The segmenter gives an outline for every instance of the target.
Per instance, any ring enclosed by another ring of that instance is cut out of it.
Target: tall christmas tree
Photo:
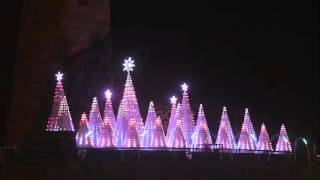
[[[166,146],[166,139],[165,139],[163,127],[162,122],[160,118],[161,117],[157,117],[156,122],[156,126],[154,130],[153,137],[151,140],[150,147],[155,148],[165,148]]]
[[[89,127],[91,143],[92,147],[98,148],[101,147],[101,141],[100,141],[102,134],[101,134],[103,131],[103,124],[97,100],[96,96],[95,98],[94,96],[90,112],[89,119]]]
[[[284,123],[283,125],[282,123],[281,127],[278,141],[276,145],[276,151],[287,152],[292,152],[292,149],[291,144],[288,137]]]
[[[108,119],[110,124],[113,131],[115,131],[116,127],[116,122],[113,110],[111,98],[112,94],[110,90],[109,89],[105,92],[106,100],[104,111],[104,120],[105,120],[107,116],[107,120]]]
[[[190,147],[192,144],[192,137],[194,130],[194,123],[190,106],[188,94],[187,89],[188,91],[188,87],[185,82],[184,84],[181,85],[181,87],[183,91],[183,97],[181,105],[182,123],[182,130],[185,136],[186,141],[187,143],[187,147]]]
[[[257,150],[270,151],[272,151],[273,150],[271,141],[270,141],[268,133],[265,125],[263,124],[265,123],[262,123],[259,137],[259,140],[257,144]]]
[[[198,115],[197,123],[193,136],[193,140],[192,147],[195,148],[201,148],[205,147],[205,144],[212,144],[212,140],[211,137],[207,123],[203,109],[203,107],[201,103],[200,105]]]
[[[77,147],[89,147],[91,146],[90,143],[89,130],[88,125],[88,121],[86,113],[83,113],[81,117],[79,128],[79,129],[76,135],[76,143]]]
[[[171,147],[173,139],[174,130],[176,126],[176,122],[175,118],[176,114],[176,104],[177,98],[174,96],[173,95],[170,99],[172,105],[171,110],[169,122],[167,129],[166,136],[166,140],[167,146]],[[168,138],[171,137],[171,139]]]
[[[144,132],[142,144],[143,147],[148,148],[150,147],[151,141],[154,136],[154,131],[156,127],[156,114],[154,109],[154,105],[152,101],[151,101],[149,105],[148,113],[147,116],[144,129]]]
[[[181,108],[180,104],[178,104],[175,117],[176,121],[176,125],[174,129],[173,130],[172,137],[169,137],[169,142],[171,141],[170,139],[172,139],[172,144],[168,147],[179,148],[185,148],[187,147],[187,143],[184,135],[182,129],[182,119]]]
[[[55,90],[55,96],[54,94],[53,104],[50,117],[49,117],[47,125],[46,131],[74,131],[74,128],[67,101],[64,91],[62,82],[61,82],[63,75],[63,74],[59,72],[55,75],[57,78],[57,82]]]
[[[222,144],[224,149],[236,149],[236,144],[234,136],[229,119],[227,112],[227,111],[226,107],[223,107],[223,110],[221,119],[219,128],[217,137],[215,145],[216,144]]]
[[[248,108],[245,108],[245,112],[244,119],[241,130],[241,132],[238,143],[238,149],[253,150],[255,150],[257,146],[256,144],[257,144],[256,136],[254,128],[250,118],[249,112]]]
[[[124,139],[126,135],[129,128],[128,125],[130,120],[133,119],[135,120],[135,124],[139,138],[140,139],[142,138],[144,131],[144,127],[142,119],[140,113],[137,100],[135,93],[134,88],[130,74],[130,71],[133,71],[134,63],[134,61],[129,57],[130,58],[126,59],[124,65],[123,63],[124,69],[122,70],[127,71],[127,77],[125,85],[123,97],[120,103],[117,119],[118,124],[116,129],[117,131],[116,135],[118,136],[117,142],[118,146],[123,146],[124,144]]]
[[[127,132],[125,137],[123,147],[129,148],[133,147],[135,148],[140,147],[141,142],[137,129],[136,122],[134,118],[133,118],[131,119],[130,119]]]
[[[100,135],[100,147],[115,147],[115,143],[113,131],[111,124],[111,122],[108,116],[105,116],[103,121],[103,125],[102,132]]]

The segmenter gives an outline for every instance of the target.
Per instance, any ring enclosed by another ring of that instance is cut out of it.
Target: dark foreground
[[[127,153],[122,156],[120,152],[91,152],[85,158],[81,159],[77,157],[71,158],[60,158],[34,159],[14,160],[0,163],[0,180],[26,179],[35,180],[61,180],[84,180],[107,179],[173,179],[177,180],[192,179],[201,179],[248,180],[248,179],[259,180],[318,180],[319,176],[319,166],[318,162],[314,162],[310,165],[304,161],[295,163],[290,156],[271,156],[270,159],[266,156],[246,155],[231,156],[230,154],[222,154],[222,156],[215,154],[193,154],[192,160],[188,160],[183,152],[174,153],[148,152],[140,154],[135,153]]]

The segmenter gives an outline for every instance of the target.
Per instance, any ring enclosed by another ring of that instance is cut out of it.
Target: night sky
[[[240,8],[237,4],[227,5],[199,3],[195,1],[191,4],[175,4],[162,2],[154,2],[124,1],[118,0],[111,3],[113,51],[112,64],[105,71],[113,71],[114,76],[107,78],[111,81],[106,82],[106,87],[110,87],[114,92],[114,104],[116,111],[122,94],[125,74],[122,70],[122,60],[130,56],[135,60],[136,66],[132,75],[142,117],[146,118],[147,108],[150,100],[154,101],[156,110],[166,110],[170,108],[169,97],[174,94],[181,100],[182,93],[180,87],[183,82],[189,84],[189,93],[192,110],[197,114],[199,103],[203,104],[209,127],[213,132],[217,132],[223,105],[227,107],[232,126],[237,137],[243,120],[244,108],[248,107],[257,134],[259,134],[261,123],[265,122],[270,136],[279,132],[281,123],[285,123],[290,137],[295,138],[300,136],[319,141],[318,98],[318,72],[316,54],[316,17],[315,8],[308,4],[296,5],[296,8],[270,6],[262,8]],[[13,28],[9,37],[16,38],[18,29],[19,18],[12,16],[13,23],[8,24]],[[8,59],[14,57],[14,44],[9,44]],[[103,96],[103,90],[96,90],[99,96]],[[21,7],[17,5],[14,10],[18,13]],[[11,86],[9,77],[5,85]],[[12,67],[15,61],[11,61],[8,67]],[[15,75],[12,70],[9,74]]]

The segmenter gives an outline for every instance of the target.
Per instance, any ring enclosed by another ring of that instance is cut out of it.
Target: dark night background
[[[195,2],[191,3],[175,4],[162,2],[122,1],[111,1],[112,45],[112,55],[105,69],[111,76],[93,79],[97,81],[104,81],[105,87],[110,87],[114,94],[114,107],[116,112],[122,92],[126,74],[122,70],[122,60],[130,56],[136,61],[136,68],[132,74],[141,114],[145,118],[149,101],[154,100],[156,110],[164,110],[169,108],[169,97],[174,94],[181,98],[180,83],[185,82],[190,85],[189,94],[193,112],[197,113],[199,104],[203,103],[210,130],[217,131],[222,110],[222,106],[227,106],[232,125],[237,138],[243,120],[244,108],[248,106],[257,135],[259,134],[261,122],[265,123],[271,136],[279,132],[281,123],[285,123],[291,141],[297,137],[301,136],[314,141],[319,141],[318,92],[318,71],[316,53],[317,29],[316,8],[311,3],[297,4],[284,4],[275,3],[264,7],[258,6],[254,8],[250,6],[245,8],[235,3],[214,4]],[[6,119],[8,110],[7,104],[10,100],[12,82],[15,77],[14,65],[19,66],[15,61],[17,48],[18,34],[20,29],[22,3],[17,1],[11,5],[7,15],[8,19],[3,26],[8,30],[3,36],[5,40],[5,56],[7,63],[5,70],[6,76],[2,76],[1,105],[1,135],[1,143],[5,141],[7,123]],[[72,107],[74,95],[70,93],[72,79],[68,77],[68,69],[65,67],[65,89],[73,116],[75,125],[79,120],[80,112],[74,112]],[[92,91],[87,96],[87,109],[79,107],[79,111],[89,111],[92,95],[99,96],[101,110],[103,106],[102,98],[104,89],[88,86],[81,91]],[[47,76],[49,82],[47,95],[51,102],[54,86],[53,74]],[[48,111],[41,116],[45,122],[52,104],[42,107]],[[58,71],[59,67],[52,72]]]

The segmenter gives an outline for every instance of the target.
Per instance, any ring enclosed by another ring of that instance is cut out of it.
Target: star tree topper
[[[185,83],[184,82],[181,86],[182,89],[185,93],[187,91],[188,87],[189,86]]]
[[[63,79],[63,75],[62,72],[61,74],[59,70],[57,74],[55,74],[55,75],[58,82],[62,82],[60,81]]]
[[[110,100],[112,95],[111,91],[109,89],[105,92],[105,96],[107,100]]]
[[[170,98],[171,104],[176,104],[177,98],[174,96],[173,96]]]
[[[135,61],[130,58],[132,57],[127,58],[129,59],[125,59],[125,62],[123,63],[124,69],[123,67],[123,71],[127,71],[129,73],[131,71],[133,71],[133,67],[135,66],[134,62]]]

